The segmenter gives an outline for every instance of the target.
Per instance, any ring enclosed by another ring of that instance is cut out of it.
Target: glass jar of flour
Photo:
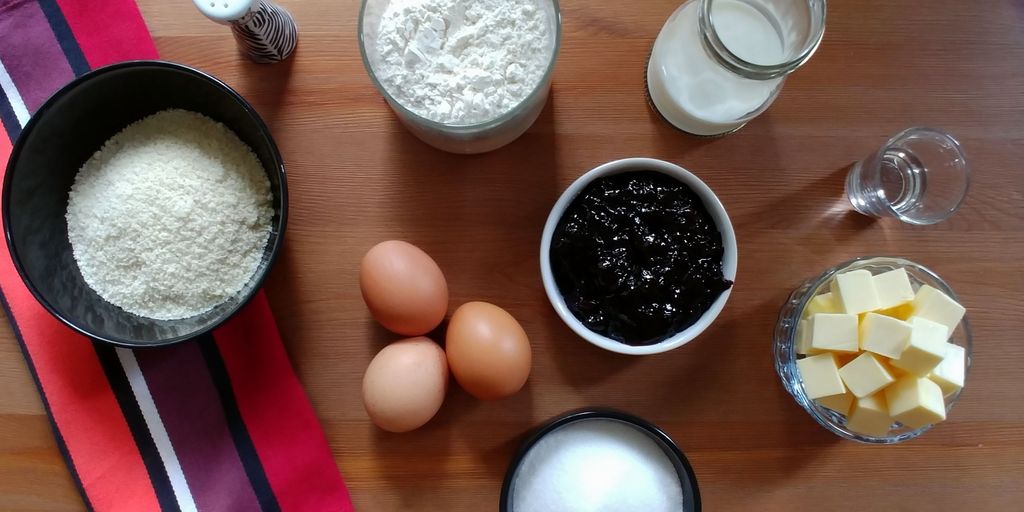
[[[769,107],[780,92],[786,76],[807,61],[818,47],[824,32],[827,0],[689,0],[678,8],[667,20],[654,44],[647,70],[648,91],[654,107],[670,123],[688,133],[704,136],[722,135],[737,130]]]
[[[399,121],[424,142],[443,150],[456,153],[480,153],[493,150],[510,143],[528,130],[540,114],[548,98],[561,37],[560,11],[558,0],[363,0],[359,21],[359,46],[365,67],[373,83],[395,113]]]

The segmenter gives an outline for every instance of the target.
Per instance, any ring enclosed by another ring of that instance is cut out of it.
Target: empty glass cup
[[[934,129],[914,127],[897,134],[877,151],[853,166],[847,177],[846,190],[849,201],[858,212],[873,217],[895,217],[904,222],[917,225],[935,224],[951,216],[961,205],[967,193],[970,173],[963,150],[957,140],[948,134]]]

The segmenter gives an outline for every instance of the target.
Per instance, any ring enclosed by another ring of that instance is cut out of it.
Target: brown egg
[[[428,333],[439,325],[447,312],[448,302],[448,287],[442,271],[433,259],[420,249],[404,241],[386,241],[376,245],[367,252],[362,261],[360,271],[360,286],[363,298],[374,318],[387,329],[406,336],[416,336]]]
[[[382,349],[370,363],[364,375],[362,387],[364,406],[371,420],[380,428],[392,432],[406,432],[416,429],[428,422],[441,407],[447,389],[448,371],[445,352],[438,344],[425,337],[417,337],[396,342]]]
[[[449,321],[446,337],[446,352],[450,369],[458,382],[467,392],[480,399],[487,400],[499,399],[513,394],[520,390],[528,378],[531,368],[532,353],[528,338],[522,327],[509,313],[497,306],[484,302],[469,302],[458,308]]]

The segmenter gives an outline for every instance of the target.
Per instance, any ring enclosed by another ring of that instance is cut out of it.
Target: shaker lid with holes
[[[244,17],[256,4],[257,0],[192,0],[197,8],[208,18],[219,23],[230,23]]]

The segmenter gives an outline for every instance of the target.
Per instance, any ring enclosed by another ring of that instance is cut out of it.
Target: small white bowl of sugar
[[[612,510],[632,510],[648,512],[700,512],[701,504],[696,478],[688,461],[670,437],[657,427],[637,417],[614,410],[586,410],[566,414],[549,422],[528,439],[513,460],[506,475],[501,495],[500,512],[594,512]]]

